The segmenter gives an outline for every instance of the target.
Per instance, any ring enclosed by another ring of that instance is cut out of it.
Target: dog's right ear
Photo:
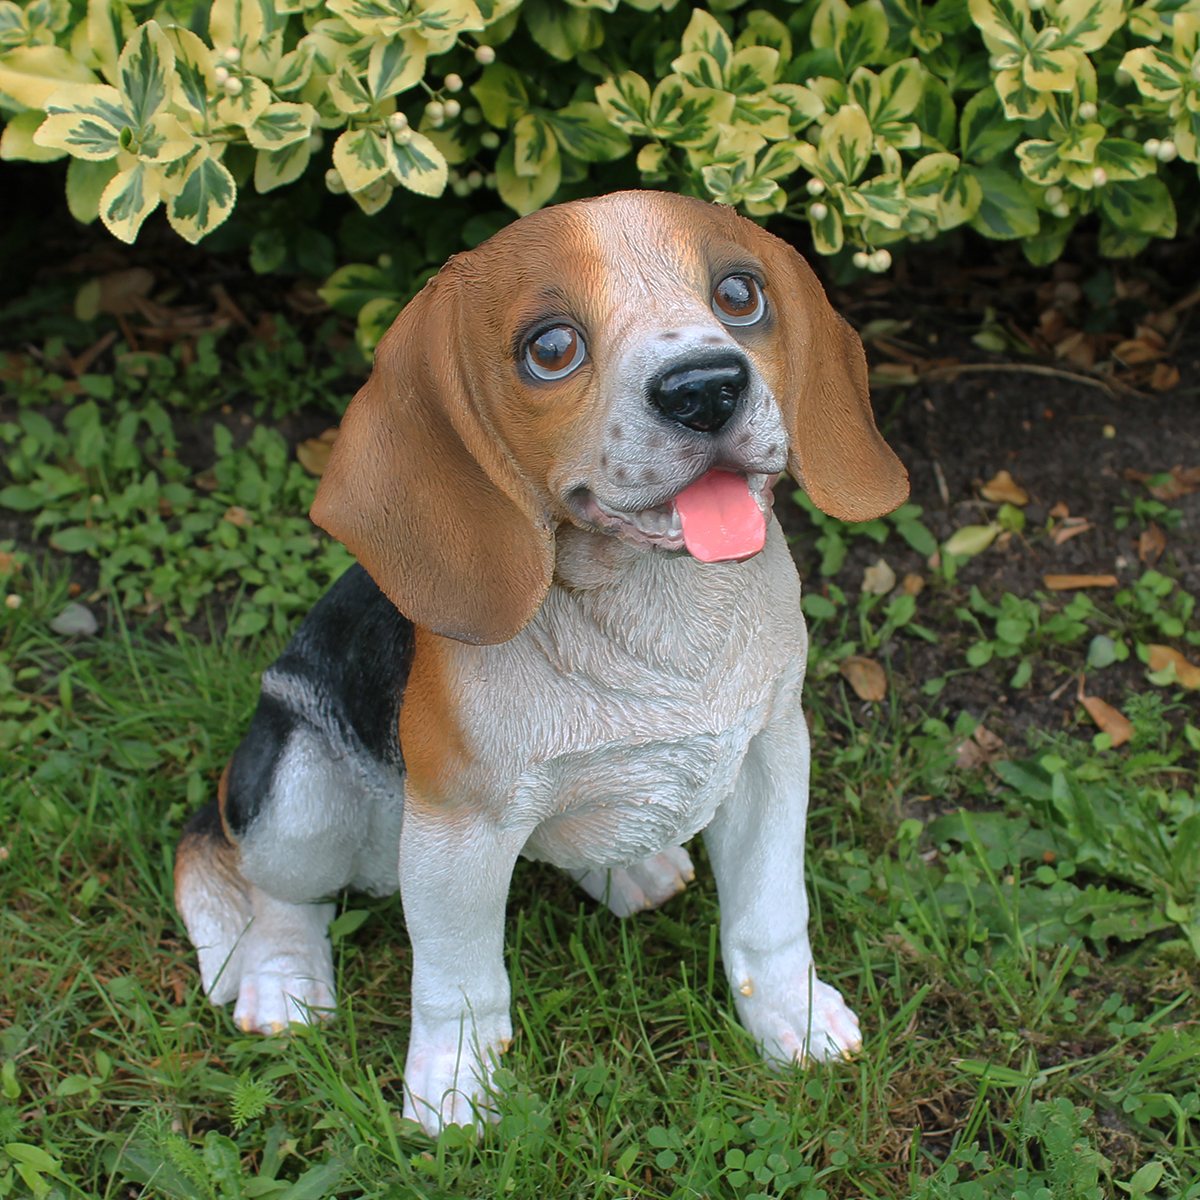
[[[454,260],[404,309],[376,349],[373,372],[347,410],[310,514],[314,521],[347,546],[397,608],[417,624],[467,643],[497,643],[513,637],[535,613],[550,586],[553,568],[553,526],[488,419],[485,399],[471,395],[457,361],[461,346],[485,354],[489,349],[475,345],[462,326]]]

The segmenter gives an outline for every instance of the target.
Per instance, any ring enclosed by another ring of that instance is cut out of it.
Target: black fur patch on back
[[[231,760],[224,820],[237,837],[249,827],[272,788],[274,775],[292,732],[304,725],[326,736],[335,754],[339,746],[361,752],[403,769],[398,736],[399,709],[413,658],[413,626],[387,599],[360,565],[355,564],[341,577],[309,613],[279,657],[264,673],[263,691],[247,734]]]

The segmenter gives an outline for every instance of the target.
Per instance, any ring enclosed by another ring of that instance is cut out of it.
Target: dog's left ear
[[[907,471],[876,429],[870,402],[865,354],[859,335],[833,309],[810,266],[789,244],[764,232],[767,241],[768,297],[781,333],[777,352],[784,356],[778,398],[788,430],[790,444],[788,470],[820,510],[845,521],[862,522],[896,509],[909,495]]]

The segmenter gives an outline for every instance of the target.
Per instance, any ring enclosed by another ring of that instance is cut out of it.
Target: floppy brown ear
[[[534,495],[491,428],[476,398],[471,396],[458,367],[458,294],[452,267],[432,282],[405,308],[377,347],[372,373],[347,410],[310,514],[314,521],[346,545],[399,610],[419,625],[467,643],[497,643],[512,637],[531,619],[549,588],[553,566],[552,530]]]
[[[784,387],[778,395],[788,429],[790,446],[788,470],[822,511],[845,521],[867,521],[891,511],[903,503],[909,493],[907,471],[876,429],[870,402],[865,354],[857,333],[833,309],[811,268],[791,246],[767,234],[773,244],[772,259],[782,270],[772,271],[768,286],[780,332]]]

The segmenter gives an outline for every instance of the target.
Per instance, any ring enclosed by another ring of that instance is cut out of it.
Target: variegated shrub
[[[1176,208],[1163,171],[1176,172],[1175,195],[1192,188],[1200,150],[1200,0],[807,0],[714,0],[709,9],[657,0],[223,0],[188,8],[178,0],[0,1],[0,107],[7,118],[0,155],[46,161],[68,155],[67,194],[72,212],[130,242],[160,203],[173,229],[194,242],[231,215],[240,187],[266,192],[306,177],[348,197],[368,214],[396,204],[417,230],[429,199],[449,193],[464,215],[482,212],[490,188],[510,210],[525,213],[554,199],[640,182],[705,196],[763,218],[779,213],[807,221],[819,253],[850,253],[861,267],[886,270],[892,246],[967,225],[989,238],[1019,240],[1033,261],[1051,261],[1081,217],[1096,220],[1104,252],[1125,255],[1176,231]],[[352,266],[330,281],[329,297],[357,310],[370,298],[369,269]],[[381,274],[369,325],[374,328],[396,305]]]

